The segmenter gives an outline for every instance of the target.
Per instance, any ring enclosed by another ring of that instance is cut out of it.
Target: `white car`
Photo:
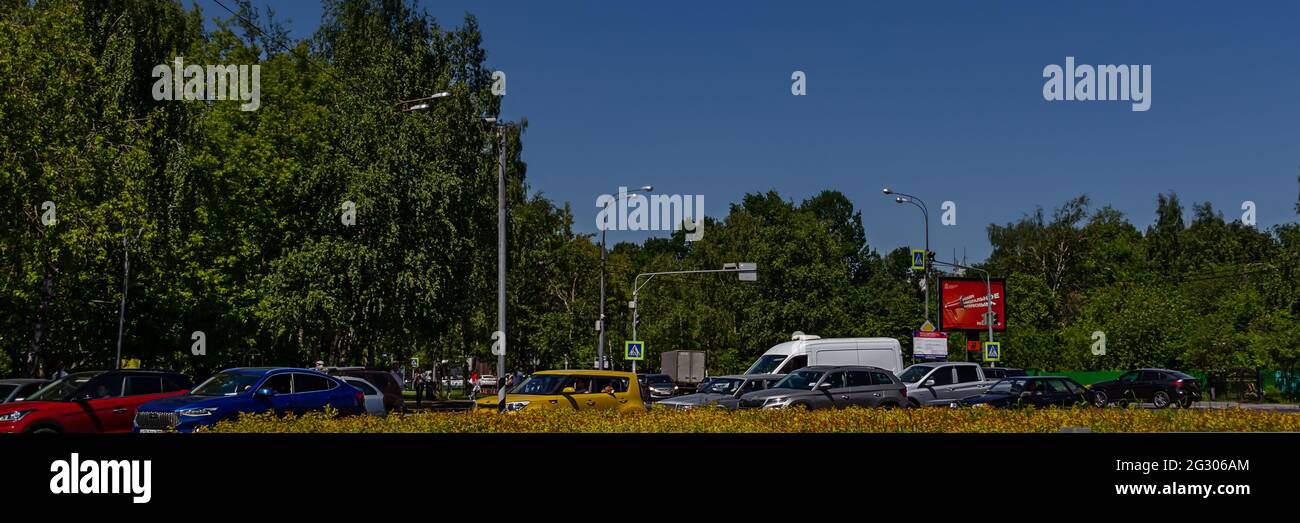
[[[482,387],[495,387],[498,381],[496,377],[492,375],[482,375],[479,380],[479,385]]]
[[[376,387],[364,379],[348,376],[341,376],[338,378],[363,392],[365,409],[367,414],[379,416],[387,415],[383,401],[384,397],[382,392]]]

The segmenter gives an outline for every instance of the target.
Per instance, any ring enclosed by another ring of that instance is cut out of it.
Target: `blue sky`
[[[1239,217],[1243,200],[1256,202],[1260,227],[1295,221],[1300,157],[1300,40],[1295,33],[1300,3],[1118,2],[536,2],[495,0],[419,2],[444,28],[459,25],[466,12],[476,15],[484,34],[489,66],[507,72],[506,118],[529,118],[524,151],[531,186],[553,200],[572,202],[580,232],[595,231],[596,196],[627,186],[653,185],[664,194],[704,194],[706,215],[720,217],[746,193],[775,190],[796,202],[827,188],[843,191],[862,212],[870,246],[881,251],[922,242],[921,218],[915,207],[897,205],[879,192],[884,185],[925,198],[931,209],[931,246],[942,260],[965,252],[972,263],[988,255],[987,224],[1012,222],[1040,205],[1050,211],[1073,195],[1088,194],[1096,208],[1111,204],[1144,229],[1153,219],[1157,192],[1176,191],[1186,204],[1208,201],[1230,218]],[[1131,112],[1129,102],[1046,102],[1042,95],[1044,66],[1063,63],[1068,55],[1081,64],[1143,64],[1152,66],[1152,102],[1149,112]],[[320,4],[304,1],[269,2],[300,38],[313,33],[320,23]],[[957,225],[940,226],[938,208],[945,199],[957,204]],[[807,96],[792,96],[790,77],[796,69],[807,74]],[[206,17],[227,15],[213,0],[199,0]],[[645,233],[611,233],[610,240],[639,241]]]

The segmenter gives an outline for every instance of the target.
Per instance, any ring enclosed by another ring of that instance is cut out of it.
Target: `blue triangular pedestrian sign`
[[[625,359],[630,360],[644,360],[644,343],[641,341],[625,341]]]
[[[985,342],[983,346],[984,350],[984,361],[1000,361],[1000,343],[996,342]]]

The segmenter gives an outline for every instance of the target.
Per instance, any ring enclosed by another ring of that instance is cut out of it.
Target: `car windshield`
[[[234,396],[251,389],[261,379],[262,375],[240,372],[222,372],[210,378],[191,391],[190,395],[201,396]]]
[[[921,365],[913,365],[904,370],[904,372],[898,376],[900,380],[906,383],[915,383],[919,381],[934,368],[933,366]]]
[[[823,375],[824,371],[806,370],[800,370],[788,375],[776,383],[772,388],[777,388],[807,390],[811,390]]]
[[[553,395],[559,393],[562,389],[565,383],[570,381],[567,376],[550,374],[534,374],[508,392],[512,394],[537,395]]]
[[[75,393],[80,389],[88,382],[101,373],[94,372],[72,374],[53,382],[25,399],[35,401],[70,401]]]
[[[664,375],[657,375],[648,377],[648,382],[651,384],[674,384],[670,376]]]
[[[744,374],[769,374],[774,372],[787,357],[784,355],[764,355],[757,360]]]
[[[989,390],[989,392],[1004,393],[1014,393],[1023,390],[1027,380],[1021,379],[1003,379],[994,384]]]
[[[13,384],[0,384],[0,400],[7,398],[9,394],[13,392],[18,386]]]
[[[701,393],[722,394],[731,395],[743,384],[743,380],[737,379],[716,379],[703,386],[697,391]]]

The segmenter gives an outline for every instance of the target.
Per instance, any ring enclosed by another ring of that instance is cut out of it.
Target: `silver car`
[[[796,371],[787,375],[768,389],[744,394],[739,401],[739,409],[800,408],[811,410],[831,408],[862,407],[879,407],[890,408],[907,406],[906,388],[901,381],[888,370],[867,366],[811,366]]]
[[[766,374],[764,375],[738,375],[711,377],[697,389],[697,393],[675,397],[658,402],[657,405],[679,409],[687,409],[708,406],[715,406],[728,409],[738,409],[739,398],[746,393],[764,390],[785,376]]]
[[[985,393],[997,381],[986,379],[980,366],[976,363],[964,362],[937,362],[911,365],[898,376],[907,386],[907,395],[911,406],[950,406],[965,398]]]

